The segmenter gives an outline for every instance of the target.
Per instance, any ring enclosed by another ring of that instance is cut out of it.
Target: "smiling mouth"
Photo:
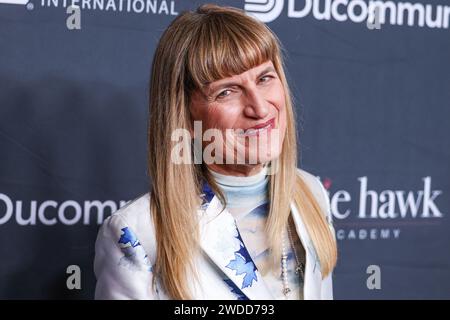
[[[242,136],[257,136],[263,133],[268,132],[274,128],[275,126],[275,117],[264,123],[251,127],[247,129],[240,134]]]

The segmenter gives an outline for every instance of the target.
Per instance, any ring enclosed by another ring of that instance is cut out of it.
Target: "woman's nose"
[[[264,118],[269,114],[269,109],[268,102],[264,99],[264,95],[260,92],[255,89],[253,90],[248,90],[246,95],[245,106],[244,111],[245,115],[254,118]]]

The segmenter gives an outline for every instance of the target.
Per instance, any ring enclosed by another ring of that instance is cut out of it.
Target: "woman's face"
[[[226,174],[237,175],[250,175],[256,172],[265,163],[279,156],[284,138],[286,127],[286,121],[285,98],[283,86],[273,65],[272,61],[268,61],[242,73],[210,83],[204,90],[202,94],[199,90],[195,91],[191,97],[190,111],[194,122],[201,123],[202,135],[203,159],[212,169]],[[213,154],[213,164],[210,159],[205,159]],[[199,132],[193,132],[197,139]]]

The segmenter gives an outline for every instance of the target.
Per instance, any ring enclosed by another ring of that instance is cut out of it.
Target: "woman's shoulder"
[[[327,192],[322,183],[318,177],[312,173],[303,169],[297,168],[298,173],[309,188],[315,198],[316,199],[329,220],[330,221],[331,219],[330,200]]]
[[[138,227],[143,225],[147,225],[151,222],[150,215],[150,193],[148,192],[139,196],[127,202],[104,221],[111,220],[122,221],[131,227]]]
[[[150,251],[153,249],[155,240],[153,225],[150,212],[150,194],[147,192],[126,203],[116,211],[104,220],[99,231],[99,235],[110,235],[106,238],[118,239],[119,243],[124,239],[131,239],[131,245],[141,244],[146,249]]]
[[[319,178],[312,173],[303,169],[297,168],[297,172],[315,195],[317,193],[319,195],[323,192],[322,190],[323,186]]]

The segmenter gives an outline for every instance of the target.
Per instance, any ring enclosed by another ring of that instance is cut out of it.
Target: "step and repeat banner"
[[[295,99],[300,146],[299,166],[319,177],[329,192],[339,250],[339,261],[333,274],[335,299],[385,299],[450,298],[450,2],[443,0],[377,1],[357,0],[243,0],[214,2],[241,8],[268,24],[282,42],[286,55],[287,73]],[[147,192],[146,137],[148,87],[151,61],[159,37],[171,21],[184,10],[197,8],[204,1],[120,0],[75,0],[73,9],[71,0],[0,0],[0,299],[93,299],[95,284],[93,269],[94,244],[99,226],[104,219],[126,202]]]

